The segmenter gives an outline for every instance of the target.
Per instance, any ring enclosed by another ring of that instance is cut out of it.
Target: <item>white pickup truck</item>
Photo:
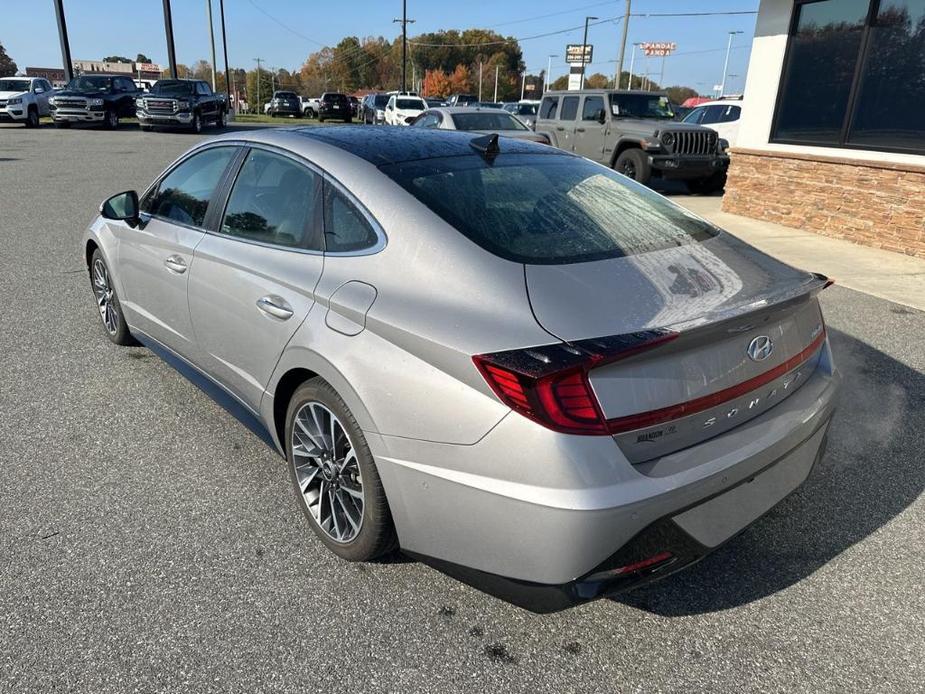
[[[0,80],[0,122],[16,122],[23,123],[27,127],[38,127],[40,117],[49,115],[49,97],[53,95],[54,91],[50,83],[45,78],[23,77],[5,77]]]
[[[319,111],[320,99],[316,97],[317,98],[300,97],[303,115],[304,117],[311,118],[317,117]]]

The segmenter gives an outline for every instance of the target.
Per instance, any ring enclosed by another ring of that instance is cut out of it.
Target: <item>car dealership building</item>
[[[748,73],[741,122],[723,203],[723,210],[925,258],[925,0],[761,0]]]

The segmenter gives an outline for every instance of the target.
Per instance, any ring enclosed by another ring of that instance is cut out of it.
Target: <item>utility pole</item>
[[[495,77],[494,88],[494,92],[493,103],[497,103],[498,91],[498,83],[499,67],[501,66],[496,65]]]
[[[261,112],[260,84],[261,76],[260,69],[262,58],[258,57],[253,59],[257,64],[257,73],[256,77],[257,93],[257,101],[255,105],[256,112],[259,116]]]
[[[178,78],[175,51],[170,0],[163,0],[163,7],[169,66],[171,76],[174,80]]]
[[[733,40],[735,35],[743,33],[742,31],[730,31],[727,46],[722,76],[720,92],[718,96],[721,98],[725,92],[726,82],[726,76]]]
[[[526,73],[526,69],[524,69],[524,71],[522,75],[522,82],[521,95],[520,100],[522,101],[524,100],[525,92],[525,87]]]
[[[589,21],[600,19],[597,17],[586,17],[584,31],[584,36],[582,46],[582,59],[580,83],[579,89],[584,89],[585,74],[587,62],[587,38]]]
[[[622,35],[614,83],[616,89],[619,89],[619,84],[622,79],[622,75],[625,50],[628,32],[628,26],[630,18],[631,8],[631,0],[626,0],[626,6],[622,30]],[[631,90],[631,76],[630,81],[626,88]]]
[[[63,6],[63,0],[54,0],[55,9],[57,21],[62,60],[66,81],[70,81],[73,77],[73,72],[69,42]]]
[[[402,58],[401,81],[401,87],[400,91],[406,91],[407,54],[407,25],[416,21],[407,19],[407,0],[403,0],[403,14],[401,19],[393,19],[393,23],[402,23]]]
[[[548,57],[547,69],[545,82],[544,87],[544,93],[548,91],[550,83],[551,61],[553,58],[557,58],[559,56],[556,54],[549,54]]]
[[[228,98],[229,106],[233,100],[231,96],[234,91],[233,76],[229,69],[227,49],[226,30],[224,12],[224,0],[219,0],[220,8],[220,14],[222,33],[222,37],[224,60],[226,76],[226,93]],[[233,113],[237,112],[238,100],[235,96]]]
[[[213,28],[212,5],[212,0],[206,0],[207,8],[207,14],[211,51],[211,66],[212,90],[215,91],[216,87],[216,56],[214,34]]]
[[[631,60],[629,72],[629,77],[628,82],[627,89],[632,89],[632,83],[634,68],[635,58],[636,54],[636,50],[639,44],[637,43],[633,43],[632,48]]]

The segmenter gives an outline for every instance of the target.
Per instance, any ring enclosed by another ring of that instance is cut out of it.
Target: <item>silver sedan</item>
[[[800,485],[824,451],[838,380],[817,298],[826,278],[785,266],[620,174],[577,156],[529,142],[428,129],[330,127],[262,130],[229,134],[195,145],[140,193],[123,192],[103,202],[81,245],[104,334],[117,345],[142,343],[204,383],[287,459],[297,502],[320,541],[345,560],[369,560],[398,548],[489,592],[535,611],[551,611],[651,581],[694,562],[754,521]]]
[[[410,124],[414,127],[431,129],[456,130],[485,134],[496,133],[505,137],[527,140],[549,145],[549,140],[545,135],[536,133],[520,119],[505,110],[493,108],[471,107],[442,107],[433,108],[423,112]]]

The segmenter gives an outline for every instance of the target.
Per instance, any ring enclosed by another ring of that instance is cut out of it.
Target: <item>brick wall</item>
[[[725,211],[910,255],[925,257],[925,166],[905,165],[810,155],[739,149],[733,149],[723,205]]]

